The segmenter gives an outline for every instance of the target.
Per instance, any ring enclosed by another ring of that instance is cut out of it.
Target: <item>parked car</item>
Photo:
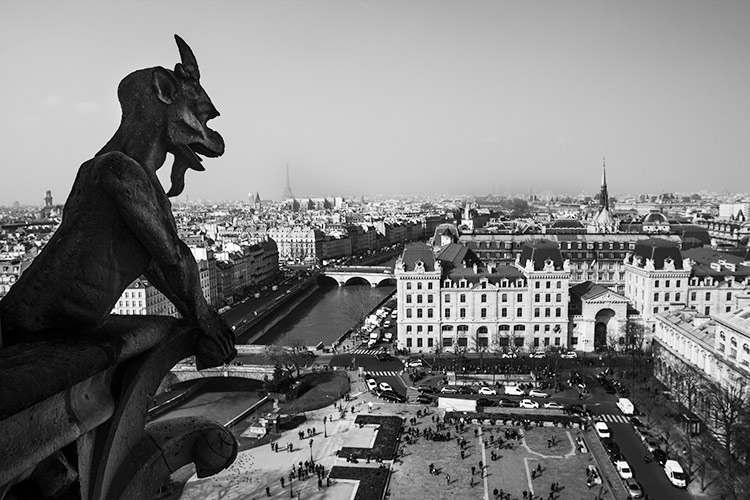
[[[508,385],[504,387],[504,392],[506,395],[519,396],[524,396],[525,392],[520,388],[521,387]]]
[[[393,359],[393,357],[390,353],[386,352],[378,352],[375,356],[378,361],[389,361]]]
[[[564,411],[569,414],[579,415],[583,415],[585,413],[583,407],[580,405],[569,405],[565,406]]]
[[[612,438],[602,438],[601,441],[603,446],[607,452],[611,455],[619,454],[620,452],[619,446],[617,444]]]
[[[489,387],[483,386],[478,390],[478,394],[483,395],[497,395],[497,391],[494,389]]]
[[[495,406],[495,403],[491,400],[487,398],[480,398],[476,400],[476,405],[479,407],[488,407]]]
[[[511,359],[516,358],[518,357],[516,353],[503,353],[501,356],[501,358],[506,359]]]
[[[394,392],[391,386],[386,382],[380,382],[379,386],[380,390],[386,392],[384,391]]]
[[[440,389],[440,393],[447,394],[457,394],[459,391],[457,387],[451,386],[444,386]]]
[[[549,397],[549,394],[541,390],[531,389],[528,394],[530,397],[547,398]]]
[[[668,459],[668,455],[661,449],[656,449],[652,454],[653,458],[659,465],[663,466],[666,462]]]
[[[631,477],[624,480],[623,483],[629,498],[638,499],[643,497],[643,491],[639,483],[632,477]]]
[[[606,423],[602,421],[597,421],[594,426],[596,432],[600,438],[611,438],[611,432],[609,428]]]
[[[375,379],[366,379],[366,381],[368,388],[371,391],[375,391],[377,388],[378,390],[378,385]]]
[[[622,460],[615,463],[615,467],[618,473],[622,479],[632,478],[633,474],[632,470],[626,460]]]
[[[680,464],[675,460],[667,460],[664,465],[664,470],[670,482],[675,486],[681,488],[686,488],[686,476]]]
[[[474,394],[475,391],[470,387],[468,386],[459,386],[458,388],[457,386],[458,393],[463,394]]]
[[[382,391],[380,395],[381,398],[387,401],[399,403],[405,403],[407,400],[407,398],[393,391]]]
[[[502,399],[498,400],[497,406],[502,407],[514,407],[512,408],[518,407],[517,403],[511,400],[507,399]]]
[[[613,465],[620,461],[624,461],[625,459],[625,457],[620,453],[615,453],[610,455],[610,458],[613,464]]]
[[[408,367],[422,367],[423,363],[421,359],[418,358],[415,358],[407,360],[406,365]]]
[[[544,404],[544,408],[549,409],[561,409],[559,410],[565,409],[563,405],[557,402],[551,401],[553,402],[548,402]]]
[[[539,403],[535,401],[528,399],[524,399],[519,402],[519,407],[529,409],[538,409],[539,407]]]
[[[383,336],[384,340],[388,342],[391,342],[393,338],[393,333],[391,332],[385,332]]]
[[[431,394],[440,392],[441,391],[437,388],[433,386],[427,385],[419,385],[417,388],[418,391],[423,393],[427,393]]]
[[[417,403],[422,404],[432,404],[435,402],[435,398],[427,394],[419,394],[416,399]]]
[[[651,453],[660,448],[660,443],[655,439],[650,436],[643,440],[643,443],[647,450]]]
[[[543,359],[546,357],[546,353],[544,352],[534,352],[530,354],[529,355],[530,358]]]
[[[570,352],[561,353],[560,356],[562,358],[568,359],[572,359],[577,358],[577,353],[574,351],[568,351]]]

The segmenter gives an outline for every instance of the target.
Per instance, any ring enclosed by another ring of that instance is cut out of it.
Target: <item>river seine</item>
[[[255,343],[260,344],[268,344],[289,345],[299,339],[306,345],[316,345],[321,342],[328,346],[342,335],[360,318],[366,315],[390,294],[394,291],[395,287],[391,286],[371,287],[367,285],[349,285],[340,287],[333,283],[324,282],[314,293]]]

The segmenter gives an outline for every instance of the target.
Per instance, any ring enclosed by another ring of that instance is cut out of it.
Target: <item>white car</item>
[[[506,395],[519,396],[524,396],[525,392],[520,387],[516,386],[505,386],[504,388],[504,392]]]
[[[483,386],[485,387],[481,387],[478,391],[478,394],[483,395],[497,395],[497,391],[496,390],[489,387]]]
[[[611,438],[611,433],[609,428],[605,422],[600,421],[593,424],[596,432],[600,438]]]
[[[378,385],[375,379],[367,379],[366,382],[369,390],[372,391],[376,390],[378,387]]]
[[[632,478],[633,476],[632,470],[627,462],[623,460],[615,462],[615,467],[618,473],[622,479]]]
[[[528,395],[531,397],[545,398],[549,398],[549,394],[539,390],[531,389],[533,390],[530,390]]]
[[[393,390],[391,386],[386,382],[380,382],[379,387],[381,391],[389,391],[393,392]]]
[[[519,407],[529,409],[538,409],[539,407],[539,403],[535,401],[528,399],[524,399],[519,402]]]
[[[409,367],[422,367],[422,363],[421,359],[411,359],[406,362],[406,366]]]
[[[546,353],[544,352],[536,352],[529,354],[529,358],[543,359],[546,357]]]
[[[503,353],[501,356],[501,358],[506,359],[511,359],[516,358],[518,357],[516,353]]]
[[[568,351],[570,352],[561,353],[560,356],[561,358],[565,358],[570,359],[577,358],[577,353],[574,351]]]
[[[549,409],[559,409],[561,410],[565,408],[562,404],[552,401],[554,402],[548,402],[544,404],[544,408]]]

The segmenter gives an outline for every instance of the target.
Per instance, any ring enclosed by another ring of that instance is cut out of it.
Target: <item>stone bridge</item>
[[[375,287],[386,284],[391,285],[395,285],[395,275],[392,267],[386,266],[348,266],[328,269],[323,272],[324,276],[335,279],[340,287],[354,281],[359,282],[363,280],[369,283],[371,287]]]
[[[264,380],[264,377],[273,378],[273,365],[246,365],[232,364],[198,371],[195,365],[191,363],[179,363],[170,370],[171,374],[175,376],[178,381],[181,382],[203,378],[222,377],[244,378],[258,380]]]

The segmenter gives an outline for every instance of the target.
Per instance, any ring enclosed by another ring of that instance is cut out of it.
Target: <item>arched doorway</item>
[[[607,308],[601,310],[596,314],[595,319],[594,342],[594,346],[595,350],[604,349],[608,348],[608,337],[617,332],[611,331],[615,323],[613,320],[615,313],[612,309]]]

